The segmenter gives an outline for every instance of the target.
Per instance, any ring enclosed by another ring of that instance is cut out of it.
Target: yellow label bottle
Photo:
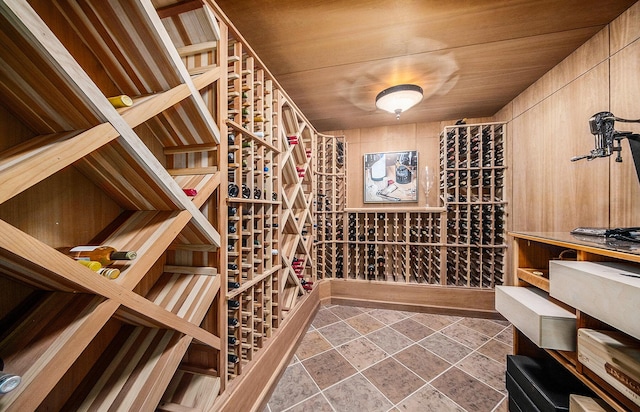
[[[116,108],[118,108],[129,107],[133,105],[133,101],[129,96],[125,95],[118,95],[120,96],[109,97],[108,99],[111,104]]]

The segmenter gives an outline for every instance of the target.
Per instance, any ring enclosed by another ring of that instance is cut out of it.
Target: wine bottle
[[[129,107],[133,105],[133,101],[129,96],[125,95],[121,95],[117,96],[111,97],[108,98],[109,102],[113,105],[114,108],[118,108]]]
[[[237,343],[237,338],[233,336],[228,336],[228,345],[230,345],[235,346]]]
[[[250,199],[251,195],[251,189],[245,184],[243,184],[242,187],[242,198],[246,199]]]
[[[102,268],[102,264],[100,262],[88,260],[78,260],[79,263],[87,267],[93,271],[98,273],[98,270]]]
[[[228,320],[228,326],[233,327],[237,326],[239,323],[238,319],[237,318],[233,318],[229,317]]]
[[[228,216],[235,216],[237,212],[237,207],[231,206],[229,206],[228,209]]]
[[[103,246],[77,246],[69,249],[69,253],[77,260],[81,260],[98,261],[102,266],[107,266],[118,260],[134,260],[137,256],[136,251],[117,251],[114,247],[101,245]]]
[[[228,186],[228,193],[229,197],[237,197],[239,193],[239,186],[234,183],[229,183]]]
[[[238,309],[240,306],[240,302],[237,300],[229,300],[228,303],[228,308],[231,309]]]
[[[228,281],[228,289],[236,289],[240,288],[240,283],[233,281]]]
[[[107,278],[112,280],[117,278],[120,274],[121,273],[119,269],[115,268],[103,268],[105,267],[98,269],[97,273]]]
[[[231,270],[236,270],[238,269],[238,265],[234,263],[229,263],[228,265],[228,269]]]
[[[232,364],[235,364],[239,362],[239,360],[238,356],[232,354],[228,354],[228,362]]]
[[[2,359],[0,359],[0,395],[3,395],[12,391],[18,387],[21,382],[21,377],[17,375],[6,373],[4,373],[4,363]]]
[[[228,233],[236,233],[237,231],[237,230],[235,226],[236,225],[230,224],[228,227]]]

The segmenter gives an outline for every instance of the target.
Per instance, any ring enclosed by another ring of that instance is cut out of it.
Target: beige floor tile
[[[412,372],[399,362],[392,358],[388,358],[380,362],[363,371],[362,374],[372,383],[394,404],[399,402],[424,385],[426,382]]]
[[[347,323],[355,329],[361,334],[365,335],[369,333],[379,329],[385,326],[385,324],[366,313],[363,313],[359,315],[345,320],[346,324]]]
[[[413,345],[394,355],[394,358],[403,364],[427,382],[432,380],[451,366],[451,364],[420,345]]]
[[[438,332],[433,334],[419,342],[419,344],[434,353],[451,363],[455,363],[462,359],[472,352],[472,350],[466,346]]]
[[[441,330],[441,333],[450,338],[474,350],[480,347],[490,339],[487,335],[476,331],[460,324],[457,323]]]
[[[291,366],[287,367],[268,403],[271,412],[280,412],[320,392],[318,387],[300,362]]]
[[[375,412],[384,412],[388,410],[393,406],[376,387],[360,374],[357,374],[338,384],[324,391],[324,395],[334,408],[336,412],[354,412],[358,411]]]
[[[468,411],[491,411],[503,400],[503,394],[488,386],[482,382],[457,368],[453,367],[431,382],[432,386]]]
[[[338,347],[337,350],[355,367],[359,370],[362,370],[383,359],[389,355],[372,342],[365,337],[362,337],[346,343]]]
[[[434,333],[432,329],[412,319],[408,318],[409,319],[404,319],[391,325],[391,327],[414,341],[418,341]]]
[[[442,412],[466,412],[462,408],[430,385],[426,385],[426,386],[418,390],[409,397],[398,404],[397,408],[401,411],[410,412],[417,411]]]
[[[385,327],[366,335],[366,337],[386,352],[391,355],[407,347],[413,343],[413,341],[390,327]]]
[[[358,372],[337,350],[333,349],[303,361],[302,363],[311,377],[316,383],[320,389],[324,389]]]
[[[303,360],[320,353],[330,349],[333,347],[331,343],[327,341],[319,331],[315,330],[311,332],[307,332],[305,336],[299,346],[296,352],[296,355],[299,360]]]

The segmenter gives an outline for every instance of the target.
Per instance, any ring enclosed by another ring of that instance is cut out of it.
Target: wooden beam
[[[158,14],[161,19],[175,16],[180,14],[189,12],[203,7],[203,0],[187,0],[168,6],[162,7],[157,9]]]

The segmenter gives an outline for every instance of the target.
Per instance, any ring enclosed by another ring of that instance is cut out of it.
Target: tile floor
[[[512,349],[512,329],[508,322],[491,320],[335,305],[327,305],[321,307],[263,412],[300,411],[326,412],[469,411],[506,412],[505,368],[506,356]]]

